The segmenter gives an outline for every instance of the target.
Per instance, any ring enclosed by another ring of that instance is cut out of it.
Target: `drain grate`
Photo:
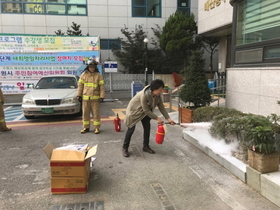
[[[102,201],[98,201],[96,202],[85,203],[71,204],[66,204],[53,206],[52,205],[50,210],[104,210],[104,202]]]
[[[166,192],[160,183],[152,183],[150,184],[160,201],[162,205],[164,210],[176,210],[175,206],[171,203]]]

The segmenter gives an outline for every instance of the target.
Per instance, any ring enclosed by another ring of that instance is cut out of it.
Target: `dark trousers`
[[[144,130],[143,137],[143,146],[147,146],[149,145],[150,131],[151,127],[150,122],[151,118],[149,116],[145,116],[141,121]],[[123,146],[123,148],[128,148],[129,146],[132,135],[134,133],[136,125],[132,127],[127,129]]]

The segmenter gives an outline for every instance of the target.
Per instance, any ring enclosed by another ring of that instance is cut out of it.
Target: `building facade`
[[[241,111],[248,113],[258,114],[266,116],[272,113],[280,114],[280,107],[277,103],[280,98],[280,48],[279,44],[280,38],[280,23],[279,19],[280,15],[280,2],[276,0],[220,0],[216,1],[210,0],[200,0],[198,7],[198,23],[199,33],[210,36],[220,36],[220,41],[218,66],[219,71],[226,71],[227,79],[227,87],[226,106],[230,108],[235,108]]]
[[[84,35],[88,34],[92,36],[100,36],[101,54],[101,61],[103,62],[107,59],[115,60],[111,50],[112,44],[116,44],[116,38],[122,37],[121,30],[125,27],[131,30],[135,29],[135,25],[141,25],[148,36],[148,38],[153,36],[152,28],[157,24],[162,27],[170,15],[179,10],[185,13],[193,13],[197,17],[197,0],[107,0],[70,0],[66,1],[62,0],[6,0],[1,1],[0,28],[0,33],[4,34],[8,33],[17,34],[28,34],[55,35],[55,31],[60,30],[65,33],[71,26],[73,22],[81,26],[82,34]]]

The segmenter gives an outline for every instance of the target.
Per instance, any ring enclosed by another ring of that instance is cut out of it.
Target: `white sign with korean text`
[[[104,64],[104,71],[107,73],[113,72],[117,72],[118,68],[118,65],[116,61],[105,61]]]

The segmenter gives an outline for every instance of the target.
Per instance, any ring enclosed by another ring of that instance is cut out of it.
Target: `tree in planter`
[[[211,93],[209,88],[207,79],[205,75],[204,66],[206,61],[202,58],[203,52],[199,50],[195,50],[197,51],[193,51],[191,57],[190,61],[190,65],[186,68],[186,73],[185,84],[182,88],[179,94],[180,99],[184,102],[189,104],[188,106],[195,109],[196,108],[203,106],[209,105],[211,101]]]

